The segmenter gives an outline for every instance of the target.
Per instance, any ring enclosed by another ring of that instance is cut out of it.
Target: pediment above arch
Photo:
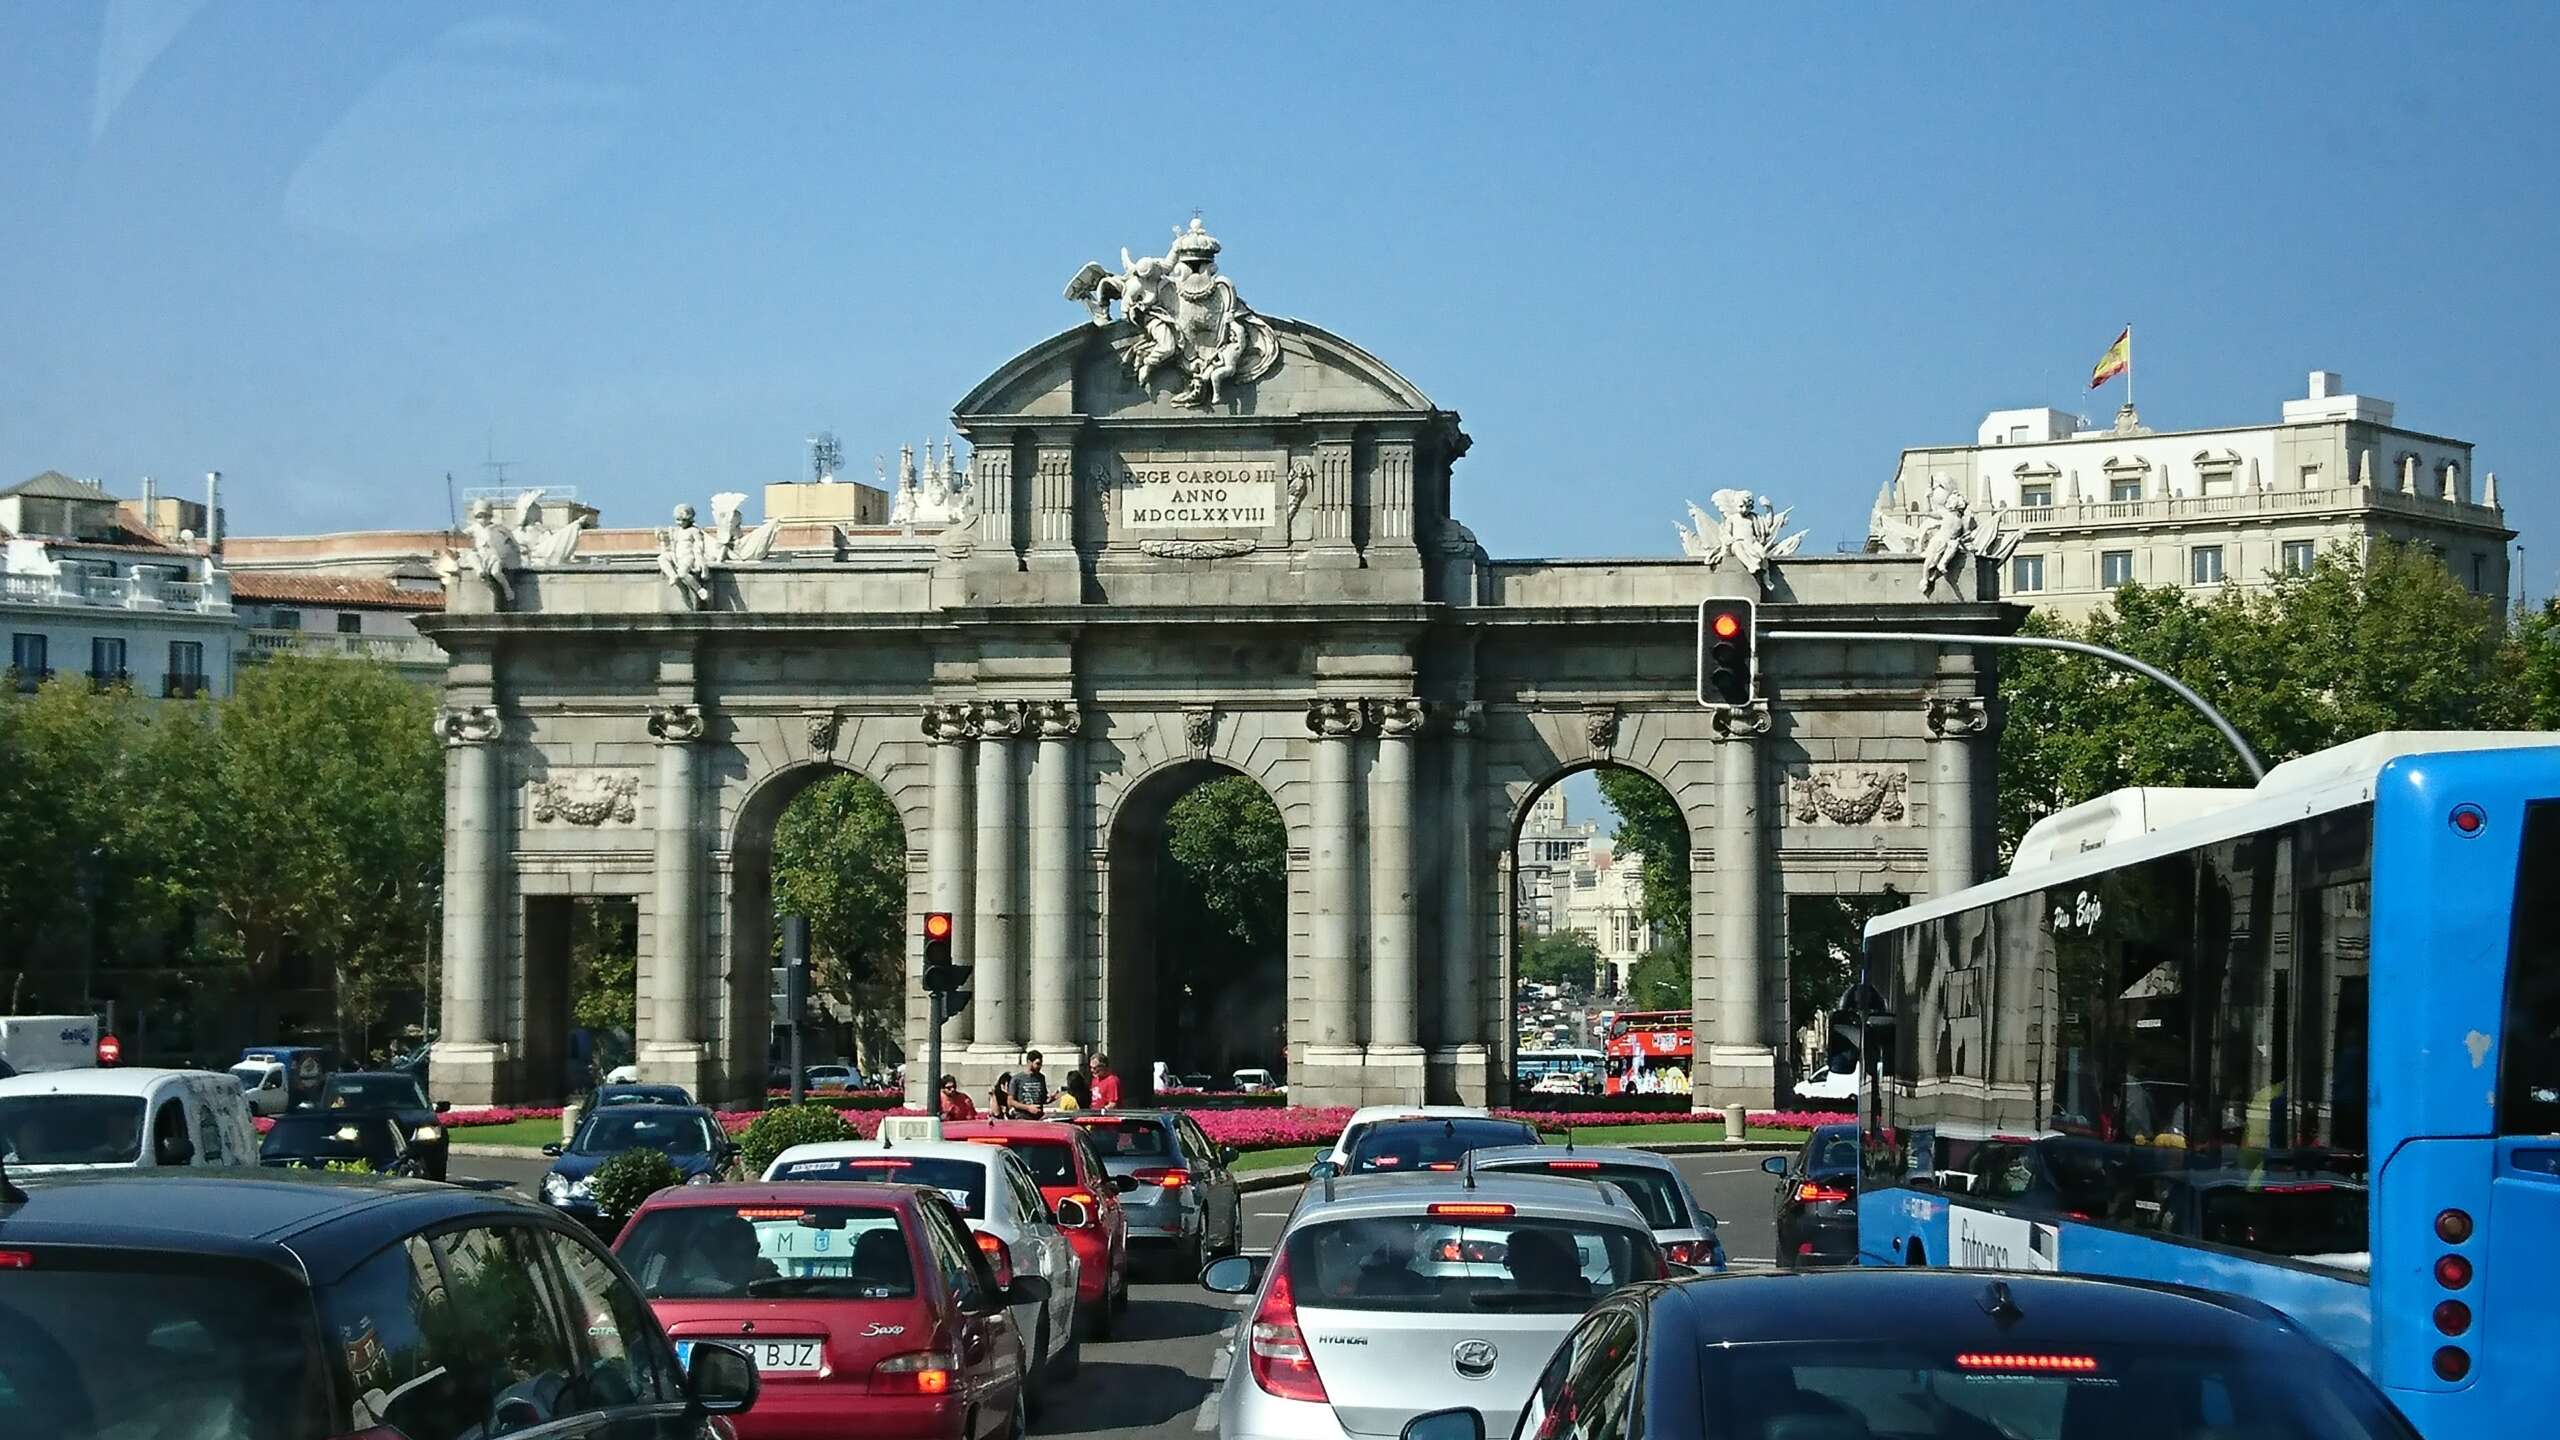
[[[1181,377],[1160,372],[1141,385],[1130,357],[1140,342],[1139,330],[1126,320],[1074,326],[1017,355],[979,384],[954,409],[964,431],[973,418],[1069,416],[1175,423],[1200,420],[1424,417],[1437,409],[1414,384],[1358,345],[1304,321],[1264,316],[1277,345],[1277,360],[1257,379],[1230,384],[1214,404],[1181,403]]]

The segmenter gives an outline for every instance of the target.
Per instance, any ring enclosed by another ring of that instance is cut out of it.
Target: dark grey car
[[[1144,1251],[1170,1260],[1170,1269],[1190,1277],[1209,1256],[1231,1253],[1241,1245],[1242,1208],[1239,1190],[1230,1166],[1235,1152],[1211,1143],[1191,1116],[1177,1111],[1075,1112],[1066,1118],[1087,1132],[1110,1175],[1133,1179],[1135,1186],[1121,1195],[1133,1257]]]

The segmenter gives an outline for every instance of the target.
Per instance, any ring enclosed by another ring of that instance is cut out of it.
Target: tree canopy
[[[1523,947],[1519,963],[1519,978],[1530,983],[1563,985],[1586,990],[1592,987],[1599,967],[1599,950],[1591,937],[1579,931],[1567,930],[1538,937]]]
[[[896,810],[878,784],[848,771],[817,780],[793,800],[777,822],[773,840],[773,899],[776,912],[809,918],[813,990],[844,1003],[860,1034],[902,1036],[904,1019],[906,838]]]

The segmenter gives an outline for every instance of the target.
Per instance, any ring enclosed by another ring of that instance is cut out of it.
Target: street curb
[[[448,1153],[455,1156],[478,1158],[530,1159],[548,1159],[538,1146],[456,1142],[448,1144]]]

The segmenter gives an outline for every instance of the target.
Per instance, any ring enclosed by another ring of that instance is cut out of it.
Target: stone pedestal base
[[[1430,1103],[1449,1103],[1481,1106],[1489,1104],[1489,1050],[1481,1045],[1467,1045],[1453,1048],[1434,1049],[1428,1056],[1426,1074],[1426,1101]]]
[[[1365,1103],[1362,1098],[1366,1054],[1360,1047],[1308,1045],[1288,1076],[1292,1106],[1357,1106]]]
[[[1735,1104],[1750,1109],[1768,1109],[1775,1103],[1776,1067],[1774,1052],[1767,1046],[1737,1046],[1718,1044],[1708,1047],[1701,1064],[1692,1072],[1694,1112],[1719,1112]]]
[[[1366,1049],[1359,1105],[1423,1104],[1426,1091],[1426,1058],[1421,1046],[1373,1046]]]
[[[679,1084],[706,1102],[720,1097],[722,1079],[708,1045],[700,1042],[641,1041],[637,1046],[636,1065],[642,1082]]]
[[[432,1048],[430,1059],[431,1094],[463,1108],[505,1103],[516,1098],[513,1057],[510,1047],[499,1043],[469,1043],[437,1041]]]

